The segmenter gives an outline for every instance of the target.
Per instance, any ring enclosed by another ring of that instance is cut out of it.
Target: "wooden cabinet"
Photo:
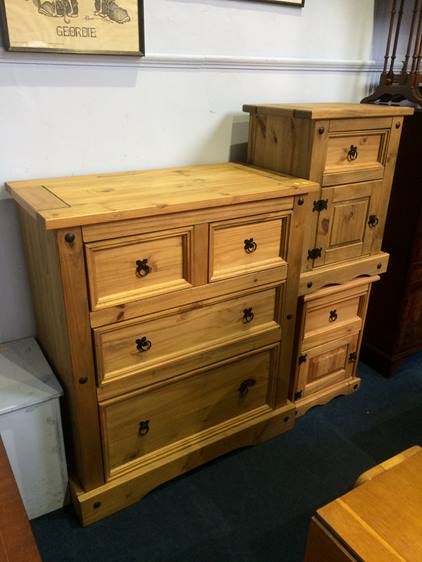
[[[292,367],[291,397],[295,402],[299,414],[316,404],[322,404],[333,397],[358,389],[359,381],[355,372],[371,283],[387,268],[388,254],[381,249],[392,180],[404,116],[413,113],[413,108],[373,105],[351,104],[275,104],[271,105],[245,105],[244,110],[250,113],[248,163],[276,171],[306,178],[318,182],[321,187],[318,196],[304,201],[308,217],[304,240],[299,288],[299,309],[303,312],[297,328],[295,361]],[[416,315],[422,308],[410,296],[408,305]]]
[[[422,148],[420,140],[422,136],[422,111],[416,110],[413,116],[406,118],[399,150],[386,223],[383,250],[390,254],[389,274],[381,279],[375,288],[370,302],[362,349],[362,353],[366,362],[386,375],[393,375],[403,359],[409,355],[422,349],[422,193],[421,186],[422,174],[421,170]]]
[[[37,321],[38,340],[65,388],[67,425],[71,432],[71,491],[83,524],[90,523],[138,500],[159,484],[232,449],[265,440],[293,427],[295,409],[289,398],[290,371],[293,349],[300,267],[308,197],[319,188],[316,183],[235,164],[224,164],[178,169],[9,183],[8,189],[19,205]]]

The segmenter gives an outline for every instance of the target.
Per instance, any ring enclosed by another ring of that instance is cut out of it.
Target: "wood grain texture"
[[[195,374],[182,377],[163,385],[156,385],[147,389],[101,404],[104,447],[106,454],[106,472],[113,477],[124,471],[132,470],[141,464],[150,462],[151,454],[161,448],[161,455],[167,454],[163,448],[186,439],[201,439],[198,434],[221,423],[271,403],[270,388],[271,379],[274,375],[274,358],[279,349],[275,347],[246,354],[239,358]],[[148,424],[143,433],[140,428],[141,423]],[[242,391],[242,383],[246,387]]]
[[[341,539],[342,543],[347,546],[347,551],[358,559],[367,562],[400,562],[404,561],[416,562],[422,559],[422,520],[420,515],[422,504],[422,453],[419,452],[407,458],[400,463],[325,506],[317,511],[317,518],[324,527]]]
[[[14,478],[3,443],[0,436],[0,562],[41,562],[41,557],[38,550],[27,515]]]
[[[100,448],[98,444],[99,434],[98,409],[96,403],[96,387],[91,344],[91,336],[88,321],[88,310],[82,241],[80,232],[74,232],[77,237],[73,247],[66,247],[63,238],[66,233],[59,233],[58,239],[55,232],[48,232],[25,211],[20,210],[20,220],[31,286],[37,329],[37,338],[47,358],[65,390],[64,399],[66,423],[66,433],[70,435],[72,446],[69,448],[73,478],[79,478],[81,487],[89,489],[103,482],[103,475]],[[82,385],[78,382],[81,377],[87,377],[87,383]]]
[[[16,182],[9,182],[5,185],[11,195],[19,194],[20,203],[31,207],[47,229],[55,229],[135,218],[165,215],[171,212],[191,211],[196,209],[221,207],[230,204],[244,203],[278,198],[315,190],[317,186],[302,179],[283,176],[266,171],[238,164],[227,163],[165,170],[139,171],[116,174],[85,176]],[[46,189],[67,205],[51,209],[42,209],[37,207],[37,200],[32,195],[34,191]],[[31,190],[31,201],[26,201],[25,195],[27,189]]]
[[[321,119],[346,119],[366,117],[366,118],[379,117],[386,117],[406,115],[413,115],[414,109],[410,107],[406,107],[382,105],[368,104],[344,103],[295,103],[293,104],[247,104],[243,106],[243,111],[257,114],[264,113],[280,115],[293,115],[295,118],[316,120]]]
[[[319,522],[317,518],[312,517],[308,533],[307,544],[304,562],[358,562],[356,558],[352,556],[335,536]]]
[[[292,428],[294,424],[294,407],[290,402],[269,412],[267,407],[253,411],[220,425],[217,432],[213,429],[203,433],[200,440],[194,438],[186,443],[182,449],[177,448],[169,455],[164,458],[158,456],[147,465],[113,480],[91,492],[83,493],[73,482],[71,487],[74,499],[77,506],[82,524],[88,525],[138,501],[154,488],[167,481],[234,449],[255,444],[272,438],[279,434]]]

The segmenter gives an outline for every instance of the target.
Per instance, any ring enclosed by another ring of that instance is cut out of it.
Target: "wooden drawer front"
[[[355,334],[312,348],[301,355],[300,364],[298,368],[296,397],[301,398],[353,376],[356,362],[356,355],[359,333]]]
[[[278,346],[274,348],[248,355],[236,360],[232,360],[212,369],[189,376],[151,390],[136,393],[127,398],[120,398],[100,405],[107,473],[111,477],[118,467],[129,464],[126,468],[135,468],[141,457],[156,450],[191,436],[198,439],[197,434],[220,423],[265,405],[269,399],[270,381],[275,369]]]
[[[249,218],[210,224],[210,271],[209,278],[211,282],[251,272],[279,266],[285,263],[288,237],[289,215],[274,215],[258,218]]]
[[[322,189],[322,196],[323,208],[318,214],[318,224],[316,242],[316,247],[321,249],[321,257],[314,260],[313,267],[318,267],[368,255],[379,251],[381,244],[381,234],[384,228],[383,221],[384,213],[380,213],[380,208],[382,196],[382,181],[373,181]]]
[[[302,327],[302,349],[306,350],[332,340],[347,336],[361,329],[366,311],[366,305],[371,283],[379,279],[378,275],[370,278],[357,279],[342,286],[327,287],[304,297]]]
[[[101,328],[95,330],[97,361],[100,379],[105,380],[130,374],[138,374],[160,367],[206,350],[197,360],[203,364],[212,362],[212,348],[220,345],[245,339],[274,329],[279,331],[278,314],[280,289],[274,288],[227,300],[220,299],[212,304],[196,303],[172,313],[165,313],[153,316],[149,320],[132,322]],[[176,365],[174,374],[178,374]]]
[[[389,130],[374,130],[372,131],[354,131],[329,133],[326,148],[326,156],[322,179],[322,185],[327,186],[338,184],[379,179],[383,178]]]
[[[189,228],[121,238],[108,241],[87,244],[86,248],[91,304],[91,309],[95,310],[145,297],[182,289],[191,286],[190,277],[191,261],[190,257],[191,239],[192,230]]]

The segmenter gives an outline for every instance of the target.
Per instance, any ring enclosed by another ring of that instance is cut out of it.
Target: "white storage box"
[[[64,505],[67,488],[67,474],[60,413],[59,398],[63,392],[51,369],[33,337],[21,340],[0,344],[0,431],[10,462],[28,517],[31,519],[57,509]]]

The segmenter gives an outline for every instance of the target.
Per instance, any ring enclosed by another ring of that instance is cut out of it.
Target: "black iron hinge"
[[[351,363],[356,362],[357,358],[357,354],[356,352],[352,352],[351,354],[350,352],[348,359],[349,363]]]
[[[298,363],[299,365],[307,361],[307,354],[301,354],[298,359]]]
[[[313,202],[313,212],[321,212],[322,210],[326,210],[328,207],[328,199],[321,199]]]
[[[294,399],[297,400],[298,400],[302,398],[303,391],[302,390],[295,392]]]
[[[322,255],[322,248],[314,248],[308,250],[308,255],[307,259],[309,260],[313,260],[321,257]]]

